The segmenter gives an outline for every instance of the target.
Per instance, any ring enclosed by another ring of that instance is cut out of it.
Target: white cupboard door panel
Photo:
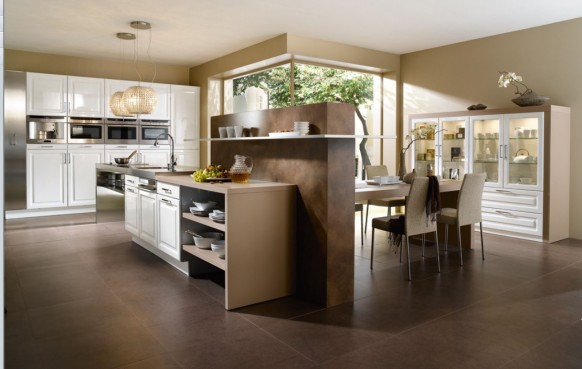
[[[104,79],[84,77],[75,77],[69,76],[68,81],[69,111],[69,115],[73,117],[104,117],[104,110],[105,106],[104,97],[105,92]]]
[[[196,168],[200,167],[200,150],[191,150],[185,149],[187,150],[176,150],[175,153],[177,165],[182,166],[194,167]]]
[[[67,76],[35,73],[27,73],[27,115],[60,116],[67,116]]]
[[[171,85],[171,128],[173,136],[175,140],[175,147],[182,149],[199,149],[199,120],[200,114],[199,110],[200,100],[200,88],[195,86],[187,86]]]
[[[154,83],[142,82],[140,86],[151,87],[154,91],[157,98],[157,104],[154,110],[151,114],[144,114],[140,116],[141,119],[152,120],[170,120],[170,85]],[[138,85],[135,82],[134,85]]]
[[[152,245],[157,245],[157,210],[156,212],[157,204],[157,197],[156,193],[151,193],[143,190],[139,190],[139,202],[138,206],[139,216],[138,215],[139,223],[139,237]]]
[[[95,187],[96,179],[96,174],[95,165],[103,161],[104,150],[90,149],[69,150],[69,169],[68,192],[69,206],[86,205],[95,205],[96,197],[96,191]]]
[[[515,211],[510,211],[487,208],[482,209],[483,226],[484,230],[489,230],[504,231],[513,234],[522,234],[525,236],[538,237],[542,236],[543,228],[543,215],[538,213],[530,213]]]
[[[482,207],[531,212],[542,213],[543,209],[543,192],[533,191],[496,189],[486,188],[483,193],[482,202]]]
[[[53,150],[27,150],[27,209],[38,208],[63,207],[67,205],[67,149],[55,149]]]
[[[140,149],[139,155],[140,163],[157,165],[162,166],[167,166],[170,162],[170,149],[159,148],[161,149],[153,149],[144,150]]]
[[[171,198],[166,196],[158,196],[158,226],[158,248],[175,259],[180,261],[180,252],[181,248],[180,237],[180,218],[181,214],[180,209],[180,200]]]
[[[136,187],[131,187],[127,185],[127,179],[126,177],[125,198],[125,229],[135,236],[139,236],[139,228],[138,198],[138,191]]]

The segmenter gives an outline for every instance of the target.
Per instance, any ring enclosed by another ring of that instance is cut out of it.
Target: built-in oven
[[[27,143],[35,144],[40,143],[67,143],[67,131],[66,127],[67,125],[65,117],[54,117],[32,116],[27,116]]]
[[[69,133],[68,136],[68,142],[71,143],[97,144],[101,144],[105,142],[104,125],[102,118],[81,118],[69,117],[68,128]]]
[[[168,137],[169,132],[170,133],[170,121],[148,120],[141,120],[140,123],[140,133],[139,144],[155,144],[157,139],[157,144],[169,144]]]
[[[108,144],[139,144],[138,133],[138,125],[137,120],[119,119],[107,119],[105,126],[106,130],[105,143]]]

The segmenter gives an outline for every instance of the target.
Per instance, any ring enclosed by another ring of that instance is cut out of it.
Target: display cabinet
[[[412,128],[418,128],[423,126],[432,125],[436,126],[434,133],[429,134],[426,138],[417,139],[414,143],[413,158],[413,166],[419,174],[426,175],[429,165],[435,175],[439,175],[443,178],[448,179],[452,179],[461,178],[468,170],[469,166],[466,158],[468,151],[469,141],[467,136],[468,122],[468,117],[448,117],[438,118],[430,118],[412,119],[411,124]]]
[[[549,105],[543,106],[477,111],[413,115],[409,116],[411,128],[420,122],[437,122],[440,128],[444,127],[442,121],[457,116],[459,120],[468,120],[468,125],[464,130],[465,135],[471,138],[464,143],[469,172],[486,172],[487,174],[482,203],[483,231],[538,241],[553,242],[569,237],[570,142],[570,108]],[[438,168],[438,162],[446,163],[442,159],[448,150],[444,146],[444,135],[441,148],[438,134],[434,142],[435,157],[434,165]],[[430,149],[430,140],[416,145],[424,150]],[[441,134],[448,134],[444,130]]]

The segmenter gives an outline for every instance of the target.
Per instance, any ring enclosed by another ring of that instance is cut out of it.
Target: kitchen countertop
[[[159,176],[168,176],[190,174],[200,168],[185,166],[175,166],[175,170],[171,171],[164,167],[158,165],[138,164],[131,164],[127,166],[121,166],[110,163],[99,163],[95,165],[97,170],[121,173],[143,178],[154,179]]]

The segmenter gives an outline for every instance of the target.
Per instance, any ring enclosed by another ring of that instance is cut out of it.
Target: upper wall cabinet
[[[141,85],[153,88],[157,96],[157,106],[152,114],[145,114],[140,116],[141,119],[152,120],[170,120],[170,85],[155,83],[142,83]],[[124,91],[129,87],[138,85],[137,81],[113,80],[107,79],[105,82],[105,92],[106,118],[120,118],[114,115],[109,107],[109,102],[111,97],[115,92]]]
[[[59,75],[32,73],[27,73],[27,115],[58,116],[66,116],[68,111],[67,100],[67,76]]]
[[[68,76],[68,115],[72,117],[94,117],[103,118],[105,106],[104,99],[105,94],[104,79],[96,78]]]
[[[48,74],[32,73],[27,73],[27,115],[54,116],[91,117],[104,117],[104,80],[98,78],[78,77]]]
[[[200,103],[200,88],[195,86],[191,86],[171,85],[171,109],[172,125],[171,123],[172,134],[175,140],[175,147],[178,149],[199,149],[199,143],[197,139],[199,138],[199,119],[200,115],[199,111]]]

